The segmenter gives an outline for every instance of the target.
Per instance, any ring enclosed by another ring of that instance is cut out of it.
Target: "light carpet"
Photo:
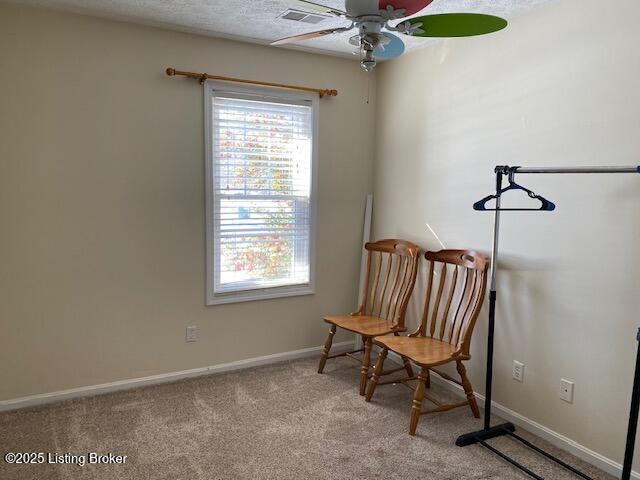
[[[358,369],[354,362],[344,358],[329,361],[324,375],[316,374],[317,359],[305,359],[98,396],[71,400],[51,405],[0,414],[0,452],[88,453],[128,455],[124,465],[9,465],[0,458],[0,479],[45,479],[154,479],[222,479],[368,479],[437,480],[483,479],[508,480],[528,478],[480,446],[458,448],[453,443],[459,434],[481,428],[481,421],[473,418],[468,407],[422,417],[416,438],[407,434],[412,392],[401,385],[380,386],[370,404],[357,394]],[[548,479],[577,479],[513,440],[502,438],[491,442]],[[579,467],[596,479],[614,478],[522,431],[522,435]],[[432,394],[447,398],[451,393],[434,384]]]

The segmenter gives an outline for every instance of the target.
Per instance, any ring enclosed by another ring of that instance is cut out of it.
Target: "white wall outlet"
[[[186,342],[195,342],[197,339],[197,327],[195,326],[189,326],[187,327],[186,328]]]
[[[521,362],[514,360],[513,363],[512,378],[517,381],[519,382],[523,382],[524,378],[524,373],[525,365]]]
[[[561,379],[560,398],[565,401],[569,403],[573,403],[574,387],[574,383],[570,381],[565,379]]]

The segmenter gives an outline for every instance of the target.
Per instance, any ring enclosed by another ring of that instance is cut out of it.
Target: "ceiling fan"
[[[271,43],[271,45],[280,45],[349,31],[357,28],[358,33],[349,39],[349,43],[359,48],[362,69],[370,73],[380,58],[387,59],[401,56],[405,49],[404,42],[390,31],[417,37],[463,37],[481,35],[495,32],[507,27],[507,21],[499,17],[490,15],[470,13],[447,13],[415,17],[402,20],[421,11],[431,4],[433,0],[345,0],[345,9],[341,10],[307,0],[289,0],[300,7],[328,15],[343,18],[351,23],[345,26],[301,34],[284,38]]]

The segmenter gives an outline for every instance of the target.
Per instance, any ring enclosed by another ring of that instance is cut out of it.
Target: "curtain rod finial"
[[[168,67],[165,72],[169,76],[175,76],[176,72],[175,68]]]
[[[319,95],[322,99],[325,95],[328,96],[336,96],[338,95],[338,91],[334,89],[325,89],[327,90],[323,90],[319,91]]]

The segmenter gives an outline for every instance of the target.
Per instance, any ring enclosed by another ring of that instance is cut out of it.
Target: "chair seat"
[[[325,322],[332,324],[349,331],[368,337],[380,336],[395,332],[402,332],[407,330],[399,328],[390,321],[383,318],[377,317],[360,315],[356,316],[346,315],[328,316],[324,318]]]
[[[435,366],[450,362],[454,359],[459,359],[463,360],[467,357],[462,358],[454,355],[457,349],[456,347],[448,343],[436,339],[421,337],[393,336],[386,336],[374,339],[374,343],[382,347],[384,347],[402,356],[407,357],[416,363],[423,366]]]

